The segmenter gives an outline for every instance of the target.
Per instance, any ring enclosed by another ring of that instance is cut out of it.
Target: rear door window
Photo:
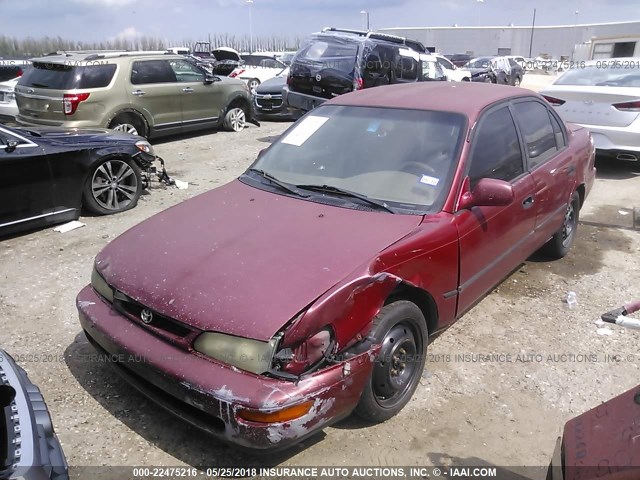
[[[534,101],[525,101],[514,104],[514,112],[525,140],[525,144],[528,155],[528,163],[530,170],[543,163],[557,152],[558,148],[556,142],[556,138],[550,117],[549,112],[545,106],[538,102]]]
[[[133,62],[131,74],[131,83],[135,85],[144,84],[172,83],[177,82],[176,76],[169,62],[165,60],[146,60]]]
[[[88,65],[84,67],[81,79],[78,88],[86,89],[107,87],[111,82],[117,68],[116,64],[106,64],[102,65]]]

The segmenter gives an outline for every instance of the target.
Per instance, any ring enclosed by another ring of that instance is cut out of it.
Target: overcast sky
[[[205,39],[207,34],[226,33],[242,36],[249,33],[250,8],[254,35],[305,35],[326,26],[365,28],[365,16],[360,10],[369,11],[372,29],[402,26],[427,26],[530,25],[533,9],[537,8],[537,25],[555,25],[581,23],[593,23],[640,20],[640,0],[365,0],[254,0],[251,6],[243,0],[0,0],[1,24],[0,34],[21,37],[60,36],[67,39],[92,41],[110,39],[119,35],[126,36],[147,35],[165,39],[174,44],[183,39]]]

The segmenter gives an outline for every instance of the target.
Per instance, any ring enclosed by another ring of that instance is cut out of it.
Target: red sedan
[[[369,421],[382,422],[399,412],[414,393],[423,369],[429,337],[451,325],[533,252],[543,247],[553,257],[563,257],[574,242],[580,209],[595,179],[594,146],[586,129],[564,124],[546,101],[528,90],[502,86],[436,82],[375,88],[338,97],[307,114],[272,144],[240,178],[152,217],[111,242],[96,258],[91,284],[79,293],[77,303],[85,335],[137,389],[189,422],[231,442],[256,449],[280,448],[291,444],[354,412]]]

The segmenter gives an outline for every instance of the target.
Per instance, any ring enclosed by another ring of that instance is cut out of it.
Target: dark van
[[[421,81],[446,79],[440,67],[431,65],[431,57],[420,42],[396,36],[371,32],[330,28],[326,28],[320,33],[314,34],[307,38],[293,58],[287,80],[287,85],[283,91],[285,104],[288,108],[309,111],[329,99],[356,90],[383,85]]]

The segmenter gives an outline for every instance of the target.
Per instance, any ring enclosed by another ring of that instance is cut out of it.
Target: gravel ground
[[[216,132],[154,142],[158,153],[165,159],[171,175],[190,184],[186,191],[155,184],[135,210],[111,217],[81,217],[88,226],[62,235],[47,229],[0,241],[0,317],[3,323],[0,345],[18,360],[45,395],[59,436],[71,466],[244,465],[442,465],[448,462],[503,466],[547,465],[564,421],[638,384],[639,333],[612,327],[612,336],[599,335],[594,321],[604,312],[640,296],[640,236],[632,228],[611,228],[632,219],[640,180],[640,165],[598,161],[599,177],[587,204],[575,247],[564,260],[550,262],[534,256],[440,337],[431,342],[427,367],[414,398],[398,416],[382,424],[366,427],[353,420],[344,421],[283,455],[258,458],[236,451],[174,418],[128,387],[108,366],[96,360],[79,327],[74,301],[76,293],[88,282],[94,256],[113,238],[151,215],[237,177],[288,124],[265,122],[261,128],[251,126],[239,134]],[[570,310],[563,301],[570,289],[577,293],[579,305]],[[71,477],[84,477],[76,468]]]

